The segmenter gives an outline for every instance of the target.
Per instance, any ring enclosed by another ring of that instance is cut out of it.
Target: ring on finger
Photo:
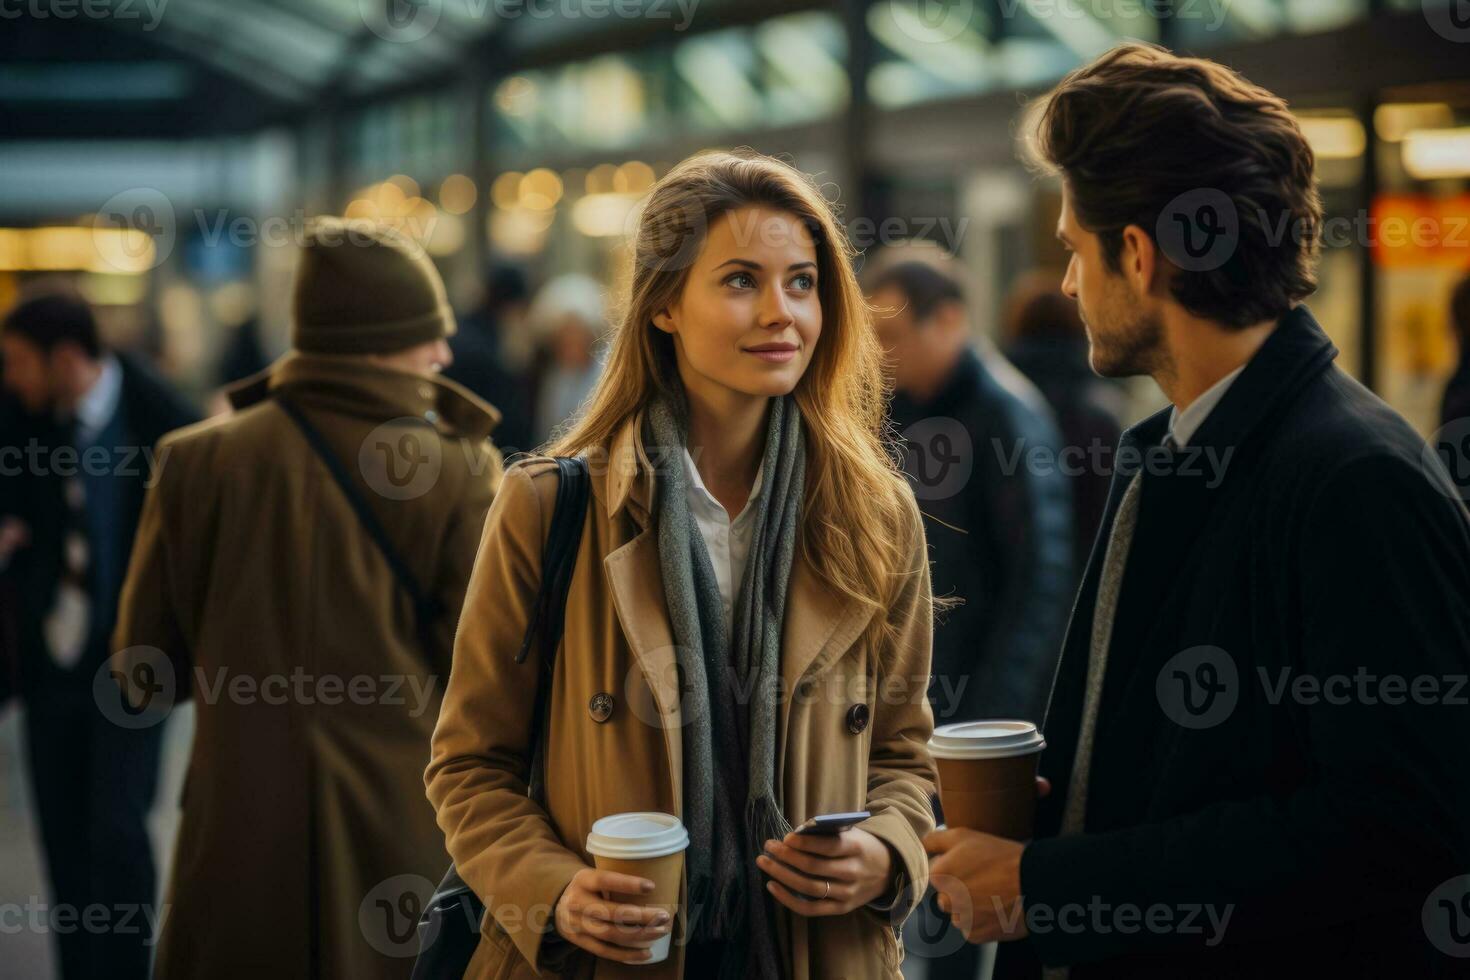
[[[825,891],[824,891],[823,900],[830,898],[831,888],[831,880],[824,880]]]

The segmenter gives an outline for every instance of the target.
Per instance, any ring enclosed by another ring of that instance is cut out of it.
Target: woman
[[[635,240],[630,302],[602,377],[582,415],[550,448],[553,455],[585,454],[592,464],[592,495],[548,703],[545,809],[527,797],[537,664],[515,662],[536,589],[558,479],[549,461],[527,461],[508,471],[485,527],[426,779],[451,856],[489,910],[468,977],[533,977],[534,970],[577,977],[898,977],[896,928],[922,894],[928,872],[920,838],[931,829],[928,684],[932,615],[923,533],[912,494],[879,441],[884,409],[879,350],[850,262],[849,246],[826,201],[803,175],[772,158],[715,153],[682,162],[652,190]],[[641,881],[595,870],[583,846],[593,821],[613,813],[642,809],[679,814],[691,833],[678,922],[625,902]],[[789,830],[811,815],[864,809],[873,816],[835,838],[796,837]],[[675,950],[663,964],[638,967],[649,944],[672,928]]]

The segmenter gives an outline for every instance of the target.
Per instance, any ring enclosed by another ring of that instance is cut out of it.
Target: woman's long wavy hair
[[[632,267],[625,312],[615,328],[606,369],[579,416],[546,450],[551,455],[570,455],[607,447],[615,433],[664,389],[680,384],[672,338],[652,325],[654,314],[677,301],[710,224],[728,211],[761,206],[794,215],[809,229],[816,244],[822,331],[811,361],[794,391],[806,431],[807,463],[800,544],[806,561],[829,587],[876,612],[884,611],[907,575],[914,573],[912,555],[905,552],[910,491],[884,441],[886,393],[882,370],[883,351],[872,327],[869,308],[852,268],[853,250],[830,205],[810,178],[778,159],[751,153],[709,152],[686,159],[662,178],[650,192],[632,242]],[[885,638],[893,627],[884,614],[870,620],[869,639]]]

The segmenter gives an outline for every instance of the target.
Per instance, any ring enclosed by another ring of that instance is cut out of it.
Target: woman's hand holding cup
[[[649,961],[652,945],[672,931],[672,918],[667,910],[658,907],[614,901],[617,895],[646,896],[655,890],[655,882],[635,876],[586,867],[577,873],[556,904],[554,917],[557,933],[565,940],[603,959],[626,963],[641,963]]]

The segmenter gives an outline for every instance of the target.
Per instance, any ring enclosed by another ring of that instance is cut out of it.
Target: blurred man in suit
[[[934,560],[934,594],[962,601],[937,619],[930,695],[937,724],[985,718],[1041,719],[1072,588],[1070,494],[1059,467],[1026,465],[1028,452],[1045,451],[1055,465],[1061,441],[1043,397],[990,343],[973,337],[959,264],[938,248],[917,243],[885,249],[864,276],[864,287],[877,310],[874,326],[888,351],[894,390],[890,417],[903,440],[904,466],[919,499]]]
[[[163,433],[196,420],[196,413],[137,360],[102,345],[91,309],[82,300],[59,293],[27,299],[8,314],[0,331],[5,385],[30,417],[24,444],[6,447],[5,476],[18,482],[12,501],[23,542],[14,546],[14,575],[22,594],[20,686],[25,706],[26,752],[53,900],[79,917],[94,904],[107,909],[107,925],[55,931],[63,977],[145,978],[155,905],[156,870],[145,822],[155,792],[162,728],[133,729],[117,726],[94,696],[94,683],[107,664],[109,637],[145,490],[167,460],[154,450]],[[116,699],[115,684],[97,689]]]

